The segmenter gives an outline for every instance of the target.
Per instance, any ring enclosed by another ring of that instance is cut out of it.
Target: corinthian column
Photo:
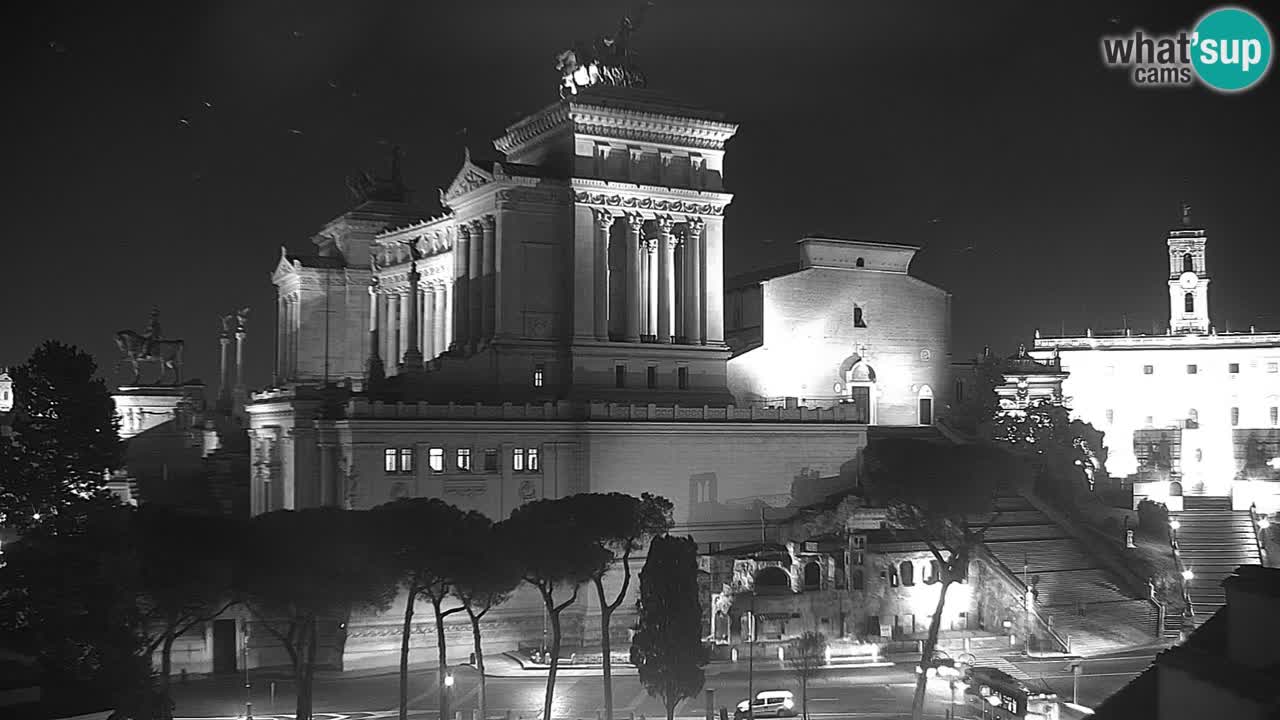
[[[457,237],[454,249],[455,271],[455,281],[450,296],[452,303],[453,325],[451,345],[460,349],[465,346],[470,335],[469,326],[470,313],[468,308],[469,290],[469,272],[468,265],[470,257],[471,233],[469,226],[462,225],[457,228]]]
[[[471,226],[471,239],[468,258],[468,278],[469,290],[467,302],[468,306],[468,333],[464,340],[473,350],[476,341],[480,338],[482,331],[483,298],[482,289],[482,257],[484,245],[484,238],[482,224],[478,221],[472,221]]]
[[[686,290],[684,312],[685,335],[689,344],[701,344],[703,339],[702,304],[702,236],[704,224],[700,218],[691,218],[687,220],[684,244],[684,264],[686,280]]]
[[[650,238],[645,240],[646,276],[646,313],[644,334],[654,338],[658,332],[659,297],[658,288],[659,281],[658,238]]]
[[[640,238],[644,220],[637,214],[626,215],[626,288],[626,325],[625,338],[627,342],[639,342],[641,329],[641,309],[644,298],[641,292],[641,259]]]
[[[409,371],[417,371],[423,368],[423,356],[419,347],[420,331],[420,294],[419,283],[421,277],[416,265],[416,260],[411,260],[409,275],[409,285],[403,297],[408,316],[405,323],[405,338],[402,362],[405,369]]]
[[[437,354],[435,343],[435,337],[434,326],[437,319],[434,300],[434,286],[428,285],[421,292],[423,325],[422,330],[424,360],[432,358]]]
[[[495,329],[496,295],[496,240],[495,236],[496,222],[494,215],[486,215],[481,220],[483,242],[482,255],[482,316],[480,328],[480,338],[487,341],[493,337]]]
[[[658,235],[656,239],[658,256],[657,311],[657,342],[671,344],[674,322],[674,292],[675,288],[674,277],[674,239],[671,233],[674,222],[670,217],[660,217],[657,221]]]
[[[433,314],[435,322],[432,328],[434,335],[433,350],[435,355],[442,353],[447,347],[447,341],[446,332],[447,328],[446,287],[437,284],[431,297],[434,303],[434,309]]]
[[[608,258],[609,234],[615,218],[609,211],[601,209],[593,209],[596,225],[596,232],[594,258],[594,305],[595,338],[602,341],[609,339],[609,275]]]
[[[399,299],[395,291],[389,290],[386,296],[386,323],[387,337],[386,341],[387,351],[385,358],[389,372],[394,370],[399,354],[398,336],[399,320]]]

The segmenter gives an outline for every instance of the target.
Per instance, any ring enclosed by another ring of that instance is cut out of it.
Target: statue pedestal
[[[171,428],[180,432],[189,429],[197,416],[205,410],[205,385],[197,383],[184,385],[120,386],[112,396],[116,406],[116,411],[121,420],[119,434],[122,439],[127,439],[167,423],[172,423]]]

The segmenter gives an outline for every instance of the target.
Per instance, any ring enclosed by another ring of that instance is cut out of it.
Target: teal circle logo
[[[1236,92],[1246,90],[1260,81],[1268,71],[1272,55],[1272,40],[1268,28],[1257,16],[1246,10],[1234,7],[1216,9],[1204,16],[1195,27],[1192,43],[1192,63],[1200,79],[1211,88],[1223,92]]]

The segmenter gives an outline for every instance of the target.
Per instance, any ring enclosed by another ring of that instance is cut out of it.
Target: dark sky
[[[1036,328],[1120,327],[1123,313],[1139,329],[1167,317],[1163,239],[1185,198],[1210,232],[1211,309],[1219,327],[1280,326],[1273,286],[1280,159],[1280,107],[1276,72],[1251,92],[1226,97],[1204,89],[1156,90],[1132,88],[1124,71],[1103,68],[1098,43],[1103,34],[1186,29],[1212,5],[1188,3],[897,2],[713,0],[659,0],[634,41],[652,88],[722,111],[742,127],[727,149],[726,184],[736,196],[726,219],[726,265],[731,274],[791,260],[797,238],[811,232],[921,244],[913,273],[954,293],[955,355],[964,358],[988,344],[1010,352]],[[625,2],[229,0],[224,2],[26,3],[28,17],[11,17],[7,126],[0,365],[20,362],[41,339],[58,338],[92,351],[113,380],[114,330],[143,327],[152,304],[160,306],[165,334],[186,338],[189,373],[216,384],[218,315],[244,304],[253,307],[248,376],[255,387],[270,381],[275,293],[268,278],[283,245],[305,252],[312,234],[350,202],[343,178],[357,169],[384,167],[391,142],[404,146],[407,179],[429,207],[457,169],[464,137],[480,146],[516,118],[556,100],[555,51],[614,28]],[[1280,14],[1263,13],[1275,34]]]

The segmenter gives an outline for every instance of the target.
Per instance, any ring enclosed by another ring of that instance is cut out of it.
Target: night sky
[[[968,357],[987,345],[1010,353],[1039,326],[1048,332],[1129,326],[1143,330],[1168,319],[1164,238],[1185,199],[1210,233],[1211,312],[1219,329],[1280,328],[1280,311],[1273,288],[1280,161],[1280,90],[1275,67],[1262,85],[1235,97],[1195,89],[1141,90],[1101,62],[1101,35],[1189,28],[1212,5],[1164,2],[1104,6],[1098,3],[658,0],[634,41],[651,88],[723,112],[741,127],[727,152],[726,270],[732,275],[794,259],[794,242],[807,232],[920,244],[912,273],[954,293],[955,356]],[[40,340],[53,337],[90,350],[114,382],[114,330],[144,327],[151,305],[159,305],[165,335],[186,339],[188,373],[216,386],[218,316],[245,304],[252,307],[247,378],[254,387],[269,383],[274,334],[274,289],[268,279],[281,251],[308,252],[310,236],[351,202],[343,179],[357,170],[385,168],[392,143],[404,147],[406,179],[430,212],[462,160],[462,145],[487,146],[505,125],[558,99],[555,51],[614,29],[626,2],[230,1],[225,2],[29,3],[11,21],[7,124],[0,365],[20,363]],[[1262,13],[1274,35],[1280,28],[1280,12]]]

